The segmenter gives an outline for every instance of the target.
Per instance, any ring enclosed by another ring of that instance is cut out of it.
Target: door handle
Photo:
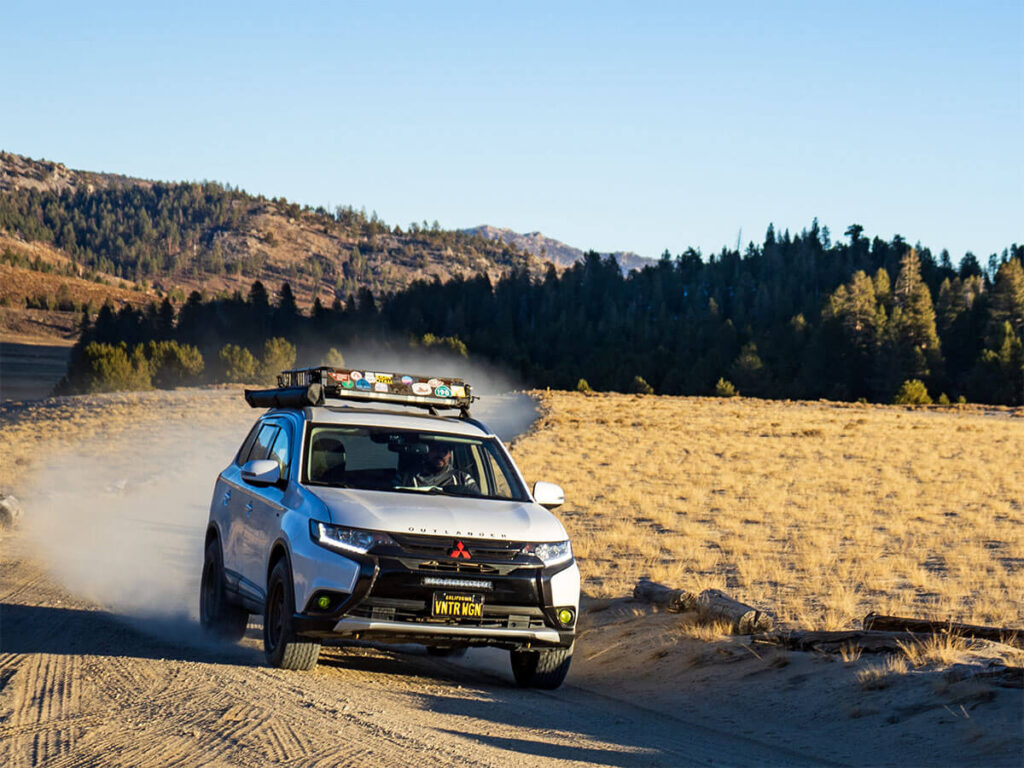
[[[230,490],[229,490],[224,493],[222,501],[222,504],[226,505],[230,502],[231,494]]]
[[[250,515],[253,510],[253,504],[250,502],[245,505],[246,513],[247,511],[247,516]]]

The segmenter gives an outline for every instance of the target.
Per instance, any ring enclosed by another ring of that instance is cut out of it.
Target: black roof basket
[[[387,372],[379,372],[319,366],[284,371],[278,375],[278,388],[261,390],[245,390],[245,398],[251,407],[299,408],[326,404],[327,400],[381,402],[425,408],[434,414],[439,409],[458,409],[463,417],[468,418],[470,405],[475,398],[471,393],[471,387],[461,379],[448,377],[433,377]]]

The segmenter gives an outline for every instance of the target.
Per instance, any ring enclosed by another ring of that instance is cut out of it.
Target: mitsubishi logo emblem
[[[449,557],[457,559],[460,558],[471,559],[471,553],[464,545],[461,540],[456,542],[455,546],[450,553]]]

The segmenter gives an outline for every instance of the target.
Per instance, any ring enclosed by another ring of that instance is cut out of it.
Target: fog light
[[[575,615],[572,610],[567,608],[563,608],[558,611],[557,617],[560,623],[567,626],[571,624]]]
[[[318,608],[325,610],[330,607],[331,600],[329,596],[320,596],[317,601]]]

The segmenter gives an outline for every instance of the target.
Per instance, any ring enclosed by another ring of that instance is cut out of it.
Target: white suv
[[[323,641],[329,637],[423,644],[434,655],[461,653],[467,646],[497,646],[510,650],[514,677],[520,685],[553,689],[562,683],[570,665],[578,610],[580,577],[564,527],[549,510],[564,502],[560,487],[537,482],[531,494],[503,444],[483,423],[469,417],[470,389],[463,381],[321,367],[283,372],[277,389],[245,392],[249,405],[270,408],[255,423],[232,463],[218,476],[211,504],[201,588],[201,622],[210,632],[236,641],[244,633],[249,613],[263,613],[265,654],[270,665],[292,669],[312,669]],[[444,408],[460,410],[460,416],[437,415]]]

